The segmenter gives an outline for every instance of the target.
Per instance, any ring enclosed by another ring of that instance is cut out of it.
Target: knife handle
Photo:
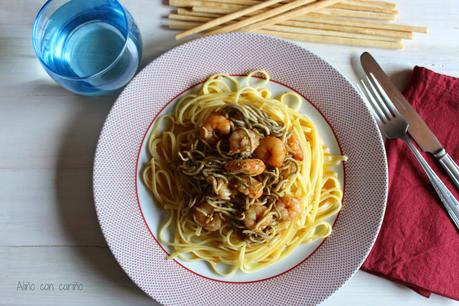
[[[459,190],[459,167],[446,151],[443,148],[441,151],[434,155],[445,170],[451,179],[458,190]]]
[[[429,165],[408,136],[406,135],[402,138],[411,150],[415,156],[418,161],[421,165],[440,199],[451,219],[455,225],[458,230],[459,228],[459,203],[437,175]]]

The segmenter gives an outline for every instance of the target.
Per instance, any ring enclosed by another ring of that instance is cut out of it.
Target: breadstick
[[[211,17],[198,16],[188,15],[183,15],[175,14],[171,13],[173,14],[169,14],[168,18],[173,20],[188,21],[194,22],[198,22],[201,24],[203,24],[203,22],[207,22],[213,20],[213,18]]]
[[[277,32],[265,30],[256,30],[257,33],[273,35],[284,38],[289,39],[302,41],[324,43],[340,44],[347,45],[369,47],[374,47],[394,49],[400,49],[404,47],[401,41],[392,42],[390,41],[383,41],[360,39],[356,39],[339,37],[329,36],[321,36],[317,35],[301,34],[281,32]]]
[[[389,14],[397,14],[394,3],[384,2],[366,1],[362,2],[350,0],[344,0],[340,3],[335,4],[331,7],[335,8],[339,8],[353,10],[369,11],[378,12]],[[244,6],[250,6],[265,2],[264,0],[189,0],[191,1],[183,0],[170,0],[170,5],[178,7],[206,6],[216,7],[220,4],[226,4]],[[283,0],[279,3],[288,3],[288,0]],[[229,6],[230,10],[235,8],[233,6]],[[229,7],[226,5],[226,9]]]
[[[233,4],[242,5],[247,5],[247,6],[251,5],[255,5],[261,2],[260,0],[218,0],[218,2],[223,3]],[[284,1],[286,0],[282,0]]]
[[[341,32],[371,35],[381,37],[386,37],[400,39],[412,39],[412,32],[390,30],[386,30],[366,28],[343,26],[324,24],[314,23],[303,21],[292,20],[280,23],[279,25],[306,29],[329,30]],[[214,18],[209,17],[188,15],[170,14],[169,19],[184,21],[196,22],[202,24],[209,21]]]
[[[277,24],[290,19],[304,15],[308,13],[322,9],[327,7],[333,4],[340,2],[342,0],[324,0],[322,1],[318,1],[296,9],[287,12],[270,19],[262,18],[265,20],[256,23],[252,23],[242,28],[243,31],[252,31],[264,28],[264,27]]]
[[[325,36],[330,36],[347,38],[360,39],[374,40],[383,41],[399,41],[400,39],[374,35],[356,33],[352,33],[336,31],[315,29],[311,29],[294,27],[289,26],[277,25],[273,25],[265,28],[266,30],[271,31],[291,33],[300,34],[305,34]]]
[[[197,26],[202,23],[200,23],[187,21],[175,20],[169,20],[169,21],[168,25],[170,29],[175,30],[185,30],[190,29]]]
[[[323,36],[307,34],[300,34],[294,33],[280,32],[269,30],[258,30],[257,33],[273,35],[284,38],[289,39],[303,41],[325,43],[343,44],[348,45],[370,47],[377,47],[384,48],[399,49],[403,47],[402,42],[400,41],[383,41],[364,39],[357,39],[341,37],[331,36]],[[188,22],[186,21],[170,20],[169,25],[169,29],[180,30],[184,30],[196,27],[200,23]]]
[[[388,2],[384,1],[364,0],[347,0],[346,3],[358,4],[362,5],[378,7],[382,7],[390,9],[396,9],[397,5],[396,3]]]
[[[216,7],[202,6],[193,6],[191,11],[198,12],[210,13],[219,14],[221,15],[233,13],[239,11],[236,9],[232,9]]]
[[[338,17],[343,17],[362,18],[375,20],[379,20],[390,21],[395,20],[395,19],[397,15],[388,14],[375,12],[359,11],[350,10],[344,9],[326,8],[324,9],[319,11],[318,13],[323,14],[330,15]]]
[[[390,37],[400,39],[412,39],[412,32],[401,31],[395,30],[375,29],[363,27],[347,26],[341,25],[325,24],[308,22],[301,20],[302,21],[294,20],[286,21],[279,24],[297,27],[302,28],[311,28],[316,29],[331,30],[343,32],[364,34],[375,35],[386,37]]]
[[[226,15],[208,22],[195,28],[181,33],[176,35],[176,39],[180,39],[188,36],[194,34],[210,29],[238,18],[243,16],[257,11],[275,4],[280,2],[283,0],[269,0],[271,1],[266,1],[239,11],[228,15]]]
[[[297,0],[292,2],[278,7],[260,14],[250,17],[239,22],[221,28],[211,32],[208,34],[213,34],[229,32],[237,30],[250,25],[266,19],[283,13],[287,11],[292,10],[298,7],[314,2],[316,0]],[[337,2],[338,0],[332,0]]]
[[[219,8],[223,10],[239,10],[243,9],[245,5],[238,5],[225,3],[221,3],[213,1],[189,0],[169,0],[169,5],[177,7],[183,7],[200,6],[212,8]]]
[[[214,0],[205,1],[193,0],[189,1],[183,0],[171,0],[174,1],[178,1],[177,4],[178,7],[197,7],[195,10],[203,11],[208,10],[217,13],[223,14],[227,14],[235,12],[245,7],[251,6],[248,4],[240,4],[236,5],[232,4],[224,3],[223,4]],[[330,8],[351,10],[352,11],[361,11],[372,12],[395,16],[399,13],[397,10],[390,9],[382,7],[360,3],[338,3],[330,6]],[[273,7],[277,7],[280,5],[276,5]],[[264,1],[259,2],[263,3]]]
[[[376,35],[370,35],[354,33],[350,33],[335,31],[330,31],[314,29],[310,29],[287,26],[274,25],[262,30],[270,31],[276,34],[274,35],[280,36],[277,34],[281,33],[316,35],[346,38],[359,39],[396,42],[400,39],[387,37]],[[176,29],[181,30],[190,29],[196,27],[200,23],[194,22],[175,20],[170,20],[170,29]]]
[[[196,12],[183,8],[178,8],[177,11],[178,14],[181,15],[197,16],[206,17],[218,18],[221,14],[208,13],[200,12]]]
[[[427,27],[406,25],[388,23],[374,22],[366,20],[354,19],[345,19],[341,17],[336,17],[329,15],[320,14],[316,13],[310,13],[303,16],[295,18],[290,21],[299,21],[321,25],[346,26],[367,29],[365,28],[371,29],[406,32],[427,33]],[[216,18],[222,14],[213,14],[201,12],[192,11],[181,8],[179,8],[177,12],[181,15],[186,15],[207,17],[211,17]]]
[[[301,18],[294,18],[294,20],[298,20],[316,23],[328,24],[348,26],[363,27],[375,29],[380,29],[402,31],[410,32],[427,33],[427,28],[425,27],[406,25],[387,23],[374,22],[365,20],[346,19],[327,15],[312,13],[306,15]]]
[[[349,3],[338,3],[334,5],[333,4],[332,8],[343,9],[357,11],[366,11],[371,12],[382,13],[392,15],[398,15],[398,11],[397,10],[374,6],[367,6],[359,4]]]

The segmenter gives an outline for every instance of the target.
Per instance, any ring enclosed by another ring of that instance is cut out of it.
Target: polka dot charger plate
[[[144,292],[160,303],[170,305],[314,305],[323,301],[341,287],[360,267],[372,247],[382,222],[387,192],[387,166],[383,144],[378,128],[364,102],[350,83],[332,66],[317,56],[295,44],[269,36],[247,33],[231,33],[193,40],[169,51],[157,58],[141,71],[123,91],[112,108],[101,133],[95,158],[93,187],[98,218],[106,240],[113,254],[126,273]],[[229,276],[218,275],[203,262],[189,262],[167,259],[170,249],[157,239],[160,226],[165,218],[165,212],[160,209],[142,182],[141,172],[148,160],[146,145],[152,124],[157,116],[170,111],[178,97],[201,83],[212,74],[223,72],[240,77],[255,69],[264,69],[271,75],[270,89],[274,93],[292,90],[301,95],[304,101],[301,111],[311,117],[324,141],[332,153],[348,155],[348,160],[337,171],[344,190],[343,207],[338,216],[329,220],[333,225],[333,232],[328,238],[300,247],[279,262],[253,273],[238,272]]]

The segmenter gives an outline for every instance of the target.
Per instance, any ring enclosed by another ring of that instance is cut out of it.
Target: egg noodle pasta
[[[142,180],[151,192],[157,205],[169,213],[169,217],[160,227],[158,239],[172,250],[169,258],[178,258],[184,261],[204,260],[220,275],[227,275],[239,271],[249,273],[270,265],[287,256],[300,245],[324,238],[331,234],[332,225],[326,220],[341,210],[342,191],[336,170],[336,165],[345,160],[345,156],[330,154],[319,135],[316,126],[308,117],[298,111],[303,100],[298,94],[290,91],[274,98],[267,86],[270,82],[268,72],[259,70],[239,79],[226,74],[216,74],[208,78],[199,88],[179,98],[171,114],[162,115],[155,121],[148,140],[149,162],[143,167]]]

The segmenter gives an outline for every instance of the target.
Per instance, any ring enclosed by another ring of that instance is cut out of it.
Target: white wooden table
[[[31,45],[31,27],[35,14],[44,1],[34,0],[0,0],[0,305],[154,305],[155,303],[133,284],[118,265],[106,245],[96,218],[91,187],[93,155],[100,129],[116,97],[89,98],[74,95],[56,85],[45,73],[35,58]],[[401,13],[400,22],[429,26],[429,35],[418,35],[403,51],[371,50],[400,86],[406,82],[409,70],[415,65],[421,65],[442,73],[459,76],[459,2],[455,0],[398,0]],[[405,287],[375,276],[359,271],[353,278],[323,305],[458,305],[458,302],[434,295],[428,300]],[[125,4],[139,24],[144,40],[144,65],[166,50],[176,45],[174,34],[163,26],[169,8],[157,0],[124,0]],[[365,48],[349,47],[303,43],[304,47],[314,52],[332,64],[352,81],[357,80],[353,71],[356,61]],[[53,284],[54,290],[50,289],[46,284]]]

